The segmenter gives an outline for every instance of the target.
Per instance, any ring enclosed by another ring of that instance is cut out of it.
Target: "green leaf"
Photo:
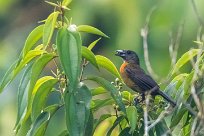
[[[40,74],[44,68],[47,64],[49,62],[55,57],[56,57],[56,55],[52,53],[48,54],[44,54],[35,61],[32,67],[31,76],[30,84],[29,87],[28,96],[28,100],[31,100],[31,97],[33,89]]]
[[[109,91],[110,91],[111,95],[121,110],[122,111],[126,114],[125,106],[123,102],[122,103],[122,98],[119,92],[114,86],[113,84],[112,84],[108,81],[103,78],[99,77],[89,77],[88,80],[92,80],[96,82],[102,86],[104,88]]]
[[[14,74],[13,72],[15,68],[17,63],[19,62],[17,61],[15,61],[10,67],[6,73],[5,74],[0,84],[0,94],[6,86],[13,80]]]
[[[117,118],[110,129],[108,131],[106,136],[110,136],[115,127],[124,119],[124,116],[121,116]]]
[[[38,56],[44,54],[42,53],[46,53],[46,51],[41,50],[37,48],[33,50],[30,50],[26,55],[21,61],[18,66],[14,69],[14,73],[13,78],[23,69],[25,65],[26,65],[33,59]]]
[[[17,103],[18,101],[17,108],[18,110],[16,122],[14,129],[15,129],[15,133],[17,134],[19,129],[20,129],[20,124],[26,109],[28,97],[27,98],[28,93],[28,89],[27,87],[29,83],[30,79],[31,67],[33,65],[29,65],[31,66],[28,66],[23,75],[18,88],[17,101],[18,99]]]
[[[90,111],[90,106],[91,98],[92,98],[90,90],[81,82],[82,83],[79,83],[76,94],[76,100],[77,104],[76,106],[77,110],[76,114],[77,112],[77,120],[78,122],[80,135],[84,135],[85,133],[86,126],[89,119]]]
[[[103,94],[109,92],[107,90],[102,87],[96,87],[98,88],[91,89],[91,92],[92,96]]]
[[[90,112],[87,124],[86,123],[85,134],[83,135],[88,136],[92,136],[93,135],[93,131],[94,119],[92,111],[90,111]]]
[[[84,46],[82,46],[81,50],[82,48],[82,56],[92,64],[98,69],[99,69],[95,56],[93,52],[86,47]]]
[[[37,117],[27,135],[28,136],[43,136],[45,133],[49,122],[51,118],[56,112],[60,107],[58,104],[53,104],[55,105],[51,105],[45,108],[45,110]]]
[[[123,98],[130,102],[134,99],[134,98],[130,92],[126,91],[122,91],[121,93],[122,97]]]
[[[71,0],[63,0],[62,3],[63,6],[67,6],[73,1]]]
[[[181,108],[179,108],[176,112],[175,110],[176,114],[177,115],[172,116],[170,128],[172,128],[176,126],[181,120],[185,113],[186,111],[187,113],[187,110],[182,104]]]
[[[45,23],[43,31],[43,42],[44,48],[46,48],[50,42],[51,39],[54,31],[56,22],[59,14],[61,12],[56,11],[58,12],[53,12],[53,13],[49,15]]]
[[[71,32],[64,28],[63,28],[61,29],[60,29],[57,35],[57,47],[60,60],[61,63],[67,77],[68,77],[69,81],[70,90],[68,91],[73,91],[76,87],[79,81],[79,78],[81,70],[81,64],[80,66],[81,60],[81,49],[82,43],[81,38],[78,32]]]
[[[110,114],[102,114],[99,119],[96,120],[94,124],[93,131],[94,133],[96,129],[101,123],[102,122],[108,118],[112,117],[112,115]]]
[[[100,38],[96,40],[91,43],[88,47],[89,50],[92,50],[98,42],[98,41],[102,39]]]
[[[84,32],[98,35],[108,38],[110,38],[108,36],[98,29],[94,27],[87,25],[81,25],[77,27],[77,31],[82,32]]]
[[[34,121],[41,112],[43,109],[46,103],[48,95],[49,94],[51,90],[58,81],[57,79],[53,78],[52,78],[48,80],[41,85],[38,89],[38,90],[35,95],[32,103],[32,108],[31,119]]]
[[[23,50],[23,59],[26,55],[36,43],[38,41],[42,38],[44,25],[39,25],[41,26],[36,27],[29,35],[26,40]]]
[[[126,109],[127,113],[127,118],[128,118],[131,129],[130,130],[131,133],[134,133],[137,123],[138,117],[137,118],[138,115],[137,110],[135,106],[130,106]]]
[[[47,1],[44,1],[47,3],[52,6],[57,7],[59,7],[59,5],[55,3]]]
[[[173,72],[172,70],[172,75],[179,71],[180,68],[189,61],[201,51],[201,49],[192,49],[182,55],[181,57],[177,62],[174,67]]]
[[[112,74],[114,75],[122,81],[123,81],[117,69],[113,63],[107,58],[103,56],[99,55],[96,55],[96,58],[98,65],[104,68]]]
[[[65,105],[65,109],[66,121],[67,129],[70,135],[71,136],[80,136],[80,134],[78,126],[77,112],[76,103],[76,99],[73,93],[73,92],[69,93],[65,93],[65,99],[64,97]]]

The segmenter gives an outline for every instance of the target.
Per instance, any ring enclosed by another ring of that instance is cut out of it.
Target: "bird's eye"
[[[131,54],[131,51],[127,51],[127,54]]]

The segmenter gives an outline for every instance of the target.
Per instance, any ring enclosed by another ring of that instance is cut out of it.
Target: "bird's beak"
[[[116,54],[116,56],[125,57],[125,51],[123,50],[116,50],[115,56]]]

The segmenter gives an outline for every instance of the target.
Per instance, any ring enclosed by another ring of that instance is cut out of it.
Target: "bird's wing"
[[[157,83],[152,79],[152,77],[144,73],[144,72],[141,68],[141,71],[135,71],[134,69],[126,68],[126,72],[129,78],[143,91],[147,91],[157,86],[158,87]]]

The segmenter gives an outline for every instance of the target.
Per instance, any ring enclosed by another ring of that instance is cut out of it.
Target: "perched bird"
[[[142,97],[142,102],[145,98],[145,92],[150,91],[151,91],[150,93],[153,97],[157,95],[159,95],[161,96],[169,102],[170,102],[172,106],[176,106],[176,104],[170,97],[160,90],[158,85],[151,76],[147,75],[144,70],[140,67],[140,61],[138,56],[134,51],[128,50],[117,50],[115,55],[121,57],[124,61],[125,62],[121,65],[120,70],[121,75],[126,85],[133,90],[140,93]]]

